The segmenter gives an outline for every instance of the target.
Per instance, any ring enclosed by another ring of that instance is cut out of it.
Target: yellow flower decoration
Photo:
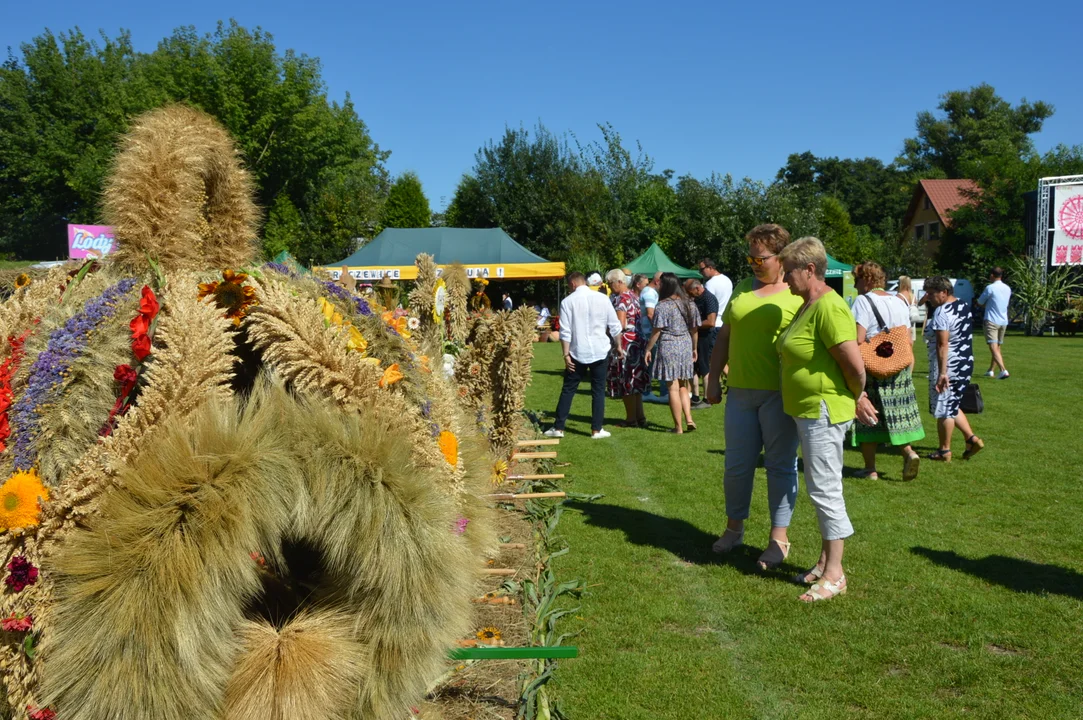
[[[437,281],[434,293],[434,302],[433,317],[436,322],[441,322],[444,316],[448,295],[445,281],[442,278]]]
[[[25,273],[21,273],[16,277],[15,282],[15,289],[18,290],[28,286],[31,284],[32,280],[29,275]]]
[[[338,312],[333,304],[321,297],[317,302],[319,308],[324,318],[326,327],[334,326],[347,328],[347,348],[363,353],[367,351],[367,341],[361,333],[350,323],[344,320],[342,315]]]
[[[506,460],[498,459],[494,464],[492,469],[491,478],[492,484],[497,485],[501,484],[506,480],[508,471],[508,464]]]
[[[489,626],[483,628],[476,633],[477,639],[484,642],[493,643],[499,642],[502,638],[502,632],[496,627]]]
[[[0,530],[16,530],[37,526],[40,522],[41,505],[48,500],[49,494],[35,470],[15,472],[0,488]]]
[[[359,351],[357,352],[365,353],[367,349],[367,342],[365,339],[357,329],[351,325],[348,328],[348,332],[347,345],[349,349]]]
[[[378,384],[382,388],[390,387],[392,385],[404,379],[404,375],[400,370],[400,368],[397,362],[386,368],[381,379]]]
[[[457,466],[458,460],[458,443],[456,435],[449,431],[442,431],[439,436],[438,442],[440,450],[448,464],[452,466]]]

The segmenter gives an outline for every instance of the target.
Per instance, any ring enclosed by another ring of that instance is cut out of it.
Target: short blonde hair
[[[629,278],[622,269],[613,269],[606,273],[605,280],[606,283],[611,286],[618,282],[626,284],[629,282]]]
[[[825,248],[819,239],[811,236],[807,236],[799,239],[784,247],[779,254],[779,260],[783,263],[790,263],[800,266],[814,265],[816,278],[824,280],[827,267],[827,257]]]
[[[746,240],[750,243],[756,243],[761,245],[772,253],[779,254],[790,242],[791,237],[789,232],[783,227],[777,224],[762,224],[755,227],[746,234]]]
[[[867,289],[884,288],[886,284],[886,274],[881,266],[877,263],[870,261],[866,261],[856,266],[852,271],[855,279],[864,279]]]

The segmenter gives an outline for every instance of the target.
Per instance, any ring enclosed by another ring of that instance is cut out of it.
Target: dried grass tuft
[[[136,119],[122,143],[104,193],[103,214],[107,223],[114,226],[119,245],[113,256],[117,264],[145,271],[149,257],[159,261],[166,271],[241,267],[252,261],[259,253],[256,244],[259,214],[253,201],[254,185],[247,171],[242,168],[235,144],[224,128],[207,114],[183,105],[171,105],[148,112]]]

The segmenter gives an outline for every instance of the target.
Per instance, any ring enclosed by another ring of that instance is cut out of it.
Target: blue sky
[[[460,175],[470,170],[477,148],[509,126],[544,124],[555,132],[574,132],[583,142],[599,139],[596,123],[610,121],[631,147],[637,139],[662,169],[704,177],[715,171],[770,181],[791,152],[891,160],[912,133],[917,111],[936,108],[939,94],[989,81],[1008,101],[1043,100],[1056,106],[1056,114],[1035,141],[1042,151],[1058,143],[1083,144],[1083,85],[1078,76],[1079,27],[1083,27],[1083,4],[1063,3],[1032,15],[1019,2],[806,3],[750,2],[731,8],[724,2],[523,3],[519,2],[320,2],[284,3],[189,0],[177,3],[2,0],[0,46],[15,47],[47,28],[57,32],[78,26],[88,35],[130,29],[137,49],[149,51],[178,25],[194,25],[202,32],[212,31],[219,19],[235,18],[243,25],[271,31],[278,46],[320,58],[331,98],[341,99],[348,91],[377,143],[391,151],[390,171],[415,170],[436,209],[449,201]]]

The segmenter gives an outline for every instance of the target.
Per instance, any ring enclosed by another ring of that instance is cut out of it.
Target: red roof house
[[[971,179],[926,179],[920,181],[916,187],[903,222],[908,237],[938,243],[943,229],[951,226],[951,211],[965,204],[973,203],[975,196],[981,192],[980,187]]]

